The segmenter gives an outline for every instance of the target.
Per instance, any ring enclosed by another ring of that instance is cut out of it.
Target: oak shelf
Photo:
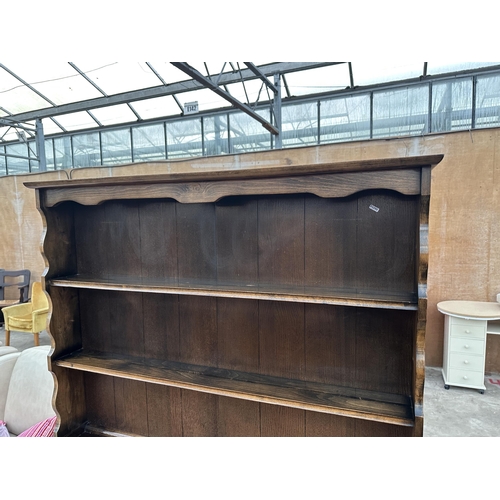
[[[413,412],[410,398],[406,396],[305,381],[293,380],[232,370],[174,362],[162,361],[91,351],[80,351],[55,361],[56,365],[65,368],[174,387],[241,399],[318,412],[351,417],[409,427],[413,426]]]
[[[55,287],[152,293],[220,297],[291,302],[312,303],[347,306],[405,310],[418,310],[418,304],[415,294],[390,292],[356,291],[308,286],[290,286],[245,284],[215,283],[195,281],[165,280],[156,280],[149,278],[126,277],[106,279],[77,275],[57,278],[50,280],[48,284]]]

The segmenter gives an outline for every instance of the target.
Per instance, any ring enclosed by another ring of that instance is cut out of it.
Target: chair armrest
[[[32,303],[25,303],[23,304],[16,304],[11,306],[5,307],[2,310],[4,318],[22,315],[20,316],[29,315],[32,311]]]
[[[32,318],[33,330],[39,332],[45,330],[47,326],[47,317],[49,310],[47,307],[42,309],[34,310],[32,313]]]
[[[41,309],[35,310],[32,311],[33,317],[41,315],[46,314],[49,312],[49,308],[45,308]]]

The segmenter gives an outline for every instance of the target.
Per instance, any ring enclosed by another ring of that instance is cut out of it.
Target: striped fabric
[[[54,429],[56,422],[56,416],[54,416],[36,424],[28,429],[19,434],[18,437],[54,437]]]
[[[0,420],[0,437],[9,437],[9,433],[7,428],[5,422],[4,422]]]

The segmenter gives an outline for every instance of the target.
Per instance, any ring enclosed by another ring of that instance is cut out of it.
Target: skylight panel
[[[355,86],[361,86],[387,82],[391,82],[413,78],[417,78],[423,74],[424,62],[396,62],[392,63],[376,62],[352,62],[353,77]]]
[[[344,63],[336,65],[285,74],[285,77],[289,91],[292,96],[300,96],[344,89],[350,85],[349,72],[347,63]],[[282,96],[286,96],[286,92],[283,87],[282,92]]]
[[[73,113],[56,117],[57,120],[66,130],[71,131],[79,130],[88,128],[97,127],[98,125],[87,112],[77,112]],[[49,133],[45,130],[45,124],[44,126],[44,130],[45,134]]]
[[[454,62],[447,61],[443,62],[428,62],[427,71],[427,75],[435,75],[443,73],[448,73],[468,70],[496,65],[500,65],[500,62]]]
[[[44,62],[30,62],[28,63],[15,63],[9,65],[9,69],[57,105],[98,97],[102,95],[83,78],[66,62],[54,62],[48,65]],[[18,84],[22,84],[17,80]]]
[[[73,76],[76,72],[65,62],[57,62],[53,61],[48,64],[46,61],[29,59],[31,60],[25,60],[13,61],[6,65],[9,69],[25,81],[32,85],[38,83],[58,80]]]
[[[42,124],[45,137],[46,136],[50,134],[58,134],[63,132],[54,122],[54,121],[49,118],[45,118],[47,119],[42,119]],[[61,117],[56,117],[56,119],[59,123]]]
[[[92,110],[92,114],[104,125],[112,125],[116,124],[132,122],[137,121],[137,117],[130,109],[126,104],[122,104],[124,105],[119,105],[100,108]],[[132,102],[132,107],[134,104]]]
[[[143,119],[150,119],[180,115],[182,111],[177,104],[172,96],[166,96],[164,97],[154,98],[135,102],[132,104],[135,109]]]
[[[156,71],[167,84],[188,80],[191,79],[186,74],[177,68],[173,66],[170,62],[162,62],[154,61],[150,63]],[[161,85],[160,78],[156,77],[156,85]],[[153,75],[154,73],[150,70]]]
[[[16,88],[6,93],[0,94],[0,105],[9,111],[9,113],[14,114],[51,107],[52,107],[50,103],[40,97],[28,88],[24,86]]]
[[[63,79],[33,84],[33,87],[53,101],[57,105],[66,104],[100,97],[103,95],[81,76],[78,74]]]
[[[0,106],[5,109],[11,114],[15,114],[28,111],[50,107],[49,103],[27,87],[20,81],[14,77],[2,68],[0,68]]]
[[[144,62],[114,62],[102,64],[74,61],[74,64],[83,72],[103,91],[108,95],[112,95],[129,91],[161,85],[162,84]]]

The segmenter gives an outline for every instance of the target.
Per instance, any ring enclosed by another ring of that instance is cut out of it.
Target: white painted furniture
[[[500,334],[500,303],[494,302],[452,301],[444,301],[437,304],[438,310],[445,315],[443,362],[442,372],[446,390],[451,386],[465,387],[477,389],[483,394],[485,389],[484,380],[486,346],[487,334]]]

